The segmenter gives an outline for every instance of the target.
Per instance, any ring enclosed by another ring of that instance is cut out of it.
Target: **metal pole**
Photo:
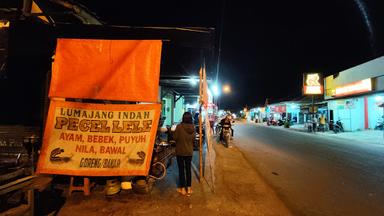
[[[314,121],[314,112],[315,114],[314,109],[314,95],[312,95],[312,128],[313,132],[315,132]]]

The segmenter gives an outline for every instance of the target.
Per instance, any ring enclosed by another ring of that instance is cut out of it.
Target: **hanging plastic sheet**
[[[92,99],[152,102],[157,102],[158,98],[158,92],[162,42],[159,40],[104,40],[82,39],[58,39],[52,71],[52,76],[49,97]]]

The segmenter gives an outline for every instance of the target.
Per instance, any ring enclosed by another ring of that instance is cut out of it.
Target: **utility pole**
[[[226,0],[223,0],[222,3],[221,13],[220,22],[219,36],[218,53],[217,65],[216,72],[216,76],[215,83],[217,86],[219,77],[221,62],[221,52],[222,42],[223,32],[224,22],[225,8]],[[219,98],[218,96],[214,97],[216,96],[212,97],[215,99],[216,97],[216,101],[213,101],[215,102],[219,110]]]
[[[315,126],[315,118],[314,103],[314,96],[312,93],[312,129],[314,133],[316,129]]]
[[[216,83],[218,80],[219,73],[220,71],[221,57],[221,53],[222,39],[224,23],[225,5],[226,1],[224,0],[222,2],[222,3],[220,23],[220,31],[219,36],[218,53],[217,67],[216,76]]]

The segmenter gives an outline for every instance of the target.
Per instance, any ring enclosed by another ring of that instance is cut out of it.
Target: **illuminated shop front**
[[[300,108],[299,104],[293,103],[287,103],[286,108],[287,115],[288,119],[289,119],[294,123],[299,123],[300,109]]]
[[[346,70],[334,75],[326,77],[325,82],[325,89],[324,96],[325,100],[328,100],[328,118],[334,121],[341,120],[346,131],[352,131],[368,129],[374,129],[377,122],[382,120],[383,114],[383,108],[379,107],[384,101],[384,56],[371,61]]]
[[[299,123],[300,105],[297,103],[293,101],[287,101],[285,102],[281,102],[277,104],[274,104],[268,105],[267,114],[268,117],[277,120],[281,119],[282,120],[288,119],[292,121],[294,123]]]
[[[286,105],[284,104],[271,104],[273,105],[269,105],[268,108],[269,113],[268,117],[273,119],[275,120],[284,119],[286,116]]]
[[[314,100],[314,103],[308,101],[303,101],[300,105],[300,109],[298,123],[301,124],[312,121],[313,116],[314,117],[319,118],[319,117],[324,115],[326,118],[327,123],[328,121],[328,117],[327,119],[328,113],[328,106],[327,102],[323,102],[321,98],[317,96]]]
[[[258,107],[250,109],[250,121],[253,121],[257,123],[262,123],[267,117],[266,108],[264,107]]]
[[[163,126],[170,126],[174,124],[175,123],[180,123],[182,119],[182,115],[188,107],[185,104],[185,100],[183,96],[179,97],[176,101],[174,95],[170,94],[165,94],[162,98],[162,109],[161,113],[163,120],[164,118],[164,122]]]

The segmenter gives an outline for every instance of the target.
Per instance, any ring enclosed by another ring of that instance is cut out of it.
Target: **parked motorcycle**
[[[271,119],[267,121],[267,125],[270,126],[270,125],[277,126],[278,124],[278,123],[275,119]]]
[[[339,120],[338,119],[334,125],[333,123],[333,129],[334,133],[344,132],[344,130],[342,122]]]
[[[382,118],[380,119],[379,119],[374,129],[377,130],[383,130],[384,128],[384,122]]]
[[[319,124],[317,130],[323,132],[324,132],[328,129],[327,128],[326,124]]]
[[[194,151],[198,151],[199,150],[200,142],[200,129],[199,125],[195,125],[195,138],[194,147]],[[204,144],[205,140],[205,128],[203,124],[202,131],[202,141]]]

